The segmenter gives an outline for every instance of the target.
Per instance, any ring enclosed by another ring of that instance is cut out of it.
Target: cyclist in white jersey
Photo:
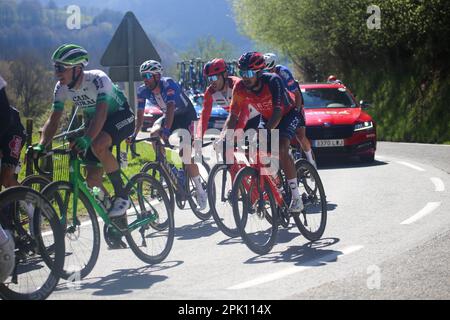
[[[62,114],[65,101],[71,101],[83,111],[86,125],[84,136],[79,138],[75,141],[75,147],[78,151],[86,153],[86,159],[92,163],[87,166],[87,175],[86,180],[89,187],[100,187],[106,192],[102,183],[103,171],[105,171],[113,186],[116,198],[109,212],[111,219],[123,216],[130,205],[121,176],[119,165],[111,151],[113,146],[124,140],[134,132],[135,118],[122,91],[117,87],[103,71],[99,70],[84,71],[88,63],[88,56],[86,50],[76,45],[70,44],[62,46],[55,51],[52,57],[55,69],[55,73],[59,81],[56,85],[52,113],[45,125],[40,142],[35,148],[35,152],[42,152],[47,144],[51,141],[57,130]],[[102,169],[97,166],[98,162],[102,163]]]

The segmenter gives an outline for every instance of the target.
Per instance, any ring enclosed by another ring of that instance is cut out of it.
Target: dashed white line
[[[316,259],[308,262],[308,266],[296,266],[292,267],[270,274],[233,286],[226,290],[239,290],[248,288],[256,286],[283,278],[290,275],[310,269],[317,265],[323,264],[323,262],[331,262],[336,260],[341,257],[358,251],[364,248],[361,246],[352,246],[328,255]]]
[[[438,208],[441,204],[441,202],[433,202],[429,203],[421,210],[415,215],[410,218],[406,220],[401,223],[403,225],[409,225],[421,219],[430,214]]]
[[[435,191],[438,192],[444,192],[445,190],[445,186],[443,182],[440,178],[434,177],[433,177],[429,179],[431,179],[431,180],[435,186]]]
[[[401,161],[397,161],[398,164],[406,166],[418,171],[423,172],[427,171],[426,170],[422,168],[415,165],[411,164],[407,162]]]

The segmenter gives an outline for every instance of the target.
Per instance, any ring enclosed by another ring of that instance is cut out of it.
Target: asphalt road
[[[324,163],[319,170],[329,202],[329,214],[324,239],[312,244],[303,238],[295,226],[279,232],[278,243],[268,255],[256,256],[238,239],[230,239],[219,231],[213,222],[199,222],[190,210],[175,210],[176,235],[172,251],[166,260],[158,266],[149,267],[136,258],[130,250],[108,250],[103,240],[98,262],[92,273],[74,287],[63,280],[49,299],[217,299],[232,300],[255,299],[273,300],[300,299],[450,299],[450,289],[450,146],[440,146],[408,144],[380,143],[375,163],[368,166],[352,161],[337,161]]]

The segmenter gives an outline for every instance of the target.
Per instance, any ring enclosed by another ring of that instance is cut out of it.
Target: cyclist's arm
[[[229,115],[224,125],[223,133],[227,129],[234,130],[238,124],[238,120],[244,108],[248,108],[248,104],[245,100],[245,89],[242,82],[239,80],[235,85],[233,89],[232,96],[232,100],[230,106],[230,110]]]
[[[7,97],[5,89],[4,88],[0,90],[0,109],[1,113],[0,120],[0,138],[3,135],[9,126],[10,118],[11,120],[11,109]]]
[[[53,110],[49,118],[44,125],[42,135],[40,140],[40,144],[45,146],[46,145],[52,140],[56,133],[58,129],[60,121],[61,118],[63,113],[62,110]]]
[[[272,96],[273,113],[271,118],[269,120],[266,127],[270,130],[274,129],[278,126],[283,114],[282,110],[283,106],[283,95],[286,89],[285,88],[280,77],[276,76],[269,81],[269,86]]]
[[[172,125],[173,125],[175,109],[175,102],[173,101],[167,103],[167,110],[165,124],[165,128],[170,129],[171,129]]]
[[[270,130],[277,128],[282,118],[282,111],[281,107],[275,107],[273,113],[272,117],[269,120],[266,126],[267,129]]]
[[[138,109],[137,112],[136,122],[134,136],[137,136],[141,129],[143,125],[144,121],[144,109]]]
[[[301,110],[303,106],[303,102],[301,92],[298,90],[296,90],[293,92],[295,96],[295,104],[298,110]]]
[[[107,118],[108,108],[108,106],[106,102],[99,102],[96,107],[96,111],[95,115],[90,122],[89,127],[86,132],[85,135],[89,137],[93,140],[96,138],[101,131],[104,125]]]
[[[209,90],[205,91],[203,106],[197,131],[197,139],[201,139],[207,130],[208,128],[208,123],[211,115],[213,102],[213,99]]]

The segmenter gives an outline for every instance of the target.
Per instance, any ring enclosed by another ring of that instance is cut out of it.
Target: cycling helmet
[[[0,246],[0,283],[3,283],[11,274],[14,268],[15,264],[15,246],[13,238],[10,233],[6,231],[8,238],[7,242]],[[1,229],[0,232],[4,232]]]
[[[266,53],[265,55],[264,53],[264,58],[266,66],[265,68],[269,70],[275,67],[276,63],[277,56],[273,53]]]
[[[328,82],[331,83],[332,82],[336,82],[337,81],[337,77],[334,75],[330,75],[328,78]]]
[[[244,54],[239,58],[238,65],[239,69],[244,71],[249,70],[258,71],[263,69],[266,67],[263,55],[261,53],[257,52],[248,52]]]
[[[147,73],[157,73],[162,74],[163,70],[162,66],[161,66],[160,62],[153,60],[149,60],[142,63],[142,65],[140,67],[140,71],[141,75]]]
[[[224,59],[214,59],[205,64],[203,72],[206,77],[223,73],[223,72],[227,71],[227,67],[226,63]]]
[[[59,63],[64,65],[73,66],[77,66],[79,65],[85,67],[88,65],[89,59],[87,51],[83,47],[73,44],[64,44],[57,49],[52,55],[52,59],[54,63]]]

